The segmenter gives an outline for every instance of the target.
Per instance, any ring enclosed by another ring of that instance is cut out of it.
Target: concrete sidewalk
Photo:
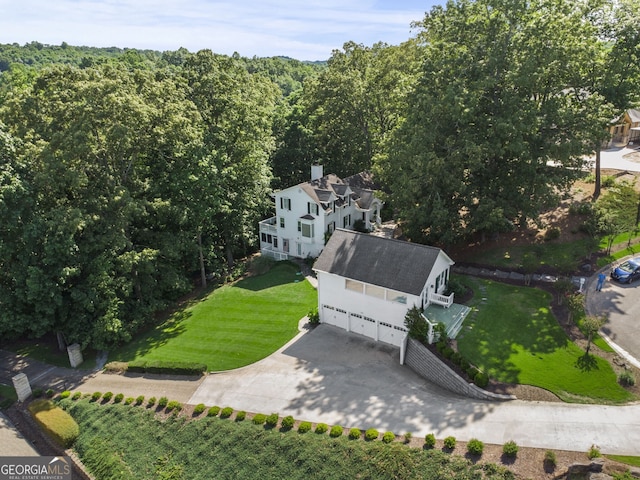
[[[2,456],[39,456],[39,455],[30,443],[22,436],[11,422],[0,412],[0,445],[2,446],[1,453]]]

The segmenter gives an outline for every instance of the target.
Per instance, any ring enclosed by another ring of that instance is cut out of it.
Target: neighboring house
[[[453,304],[453,295],[444,296],[453,262],[441,249],[433,247],[339,229],[333,233],[313,267],[318,279],[318,310],[321,322],[337,326],[346,330],[364,335],[378,341],[400,346],[407,332],[404,321],[407,312],[413,305],[425,310],[431,303],[448,307]]]
[[[626,111],[623,115],[614,121],[610,129],[611,138],[606,147],[620,147],[629,144],[636,144],[640,142],[640,110],[636,109],[631,109]]]
[[[374,185],[371,175],[365,172],[343,179],[332,174],[323,176],[323,166],[314,164],[311,168],[311,181],[287,188],[275,193],[276,215],[259,223],[260,246],[261,253],[279,260],[295,257],[301,258],[316,257],[320,254],[329,235],[338,228],[352,229],[359,219],[362,223],[362,227],[370,230],[380,223],[380,210],[383,203],[374,195]]]

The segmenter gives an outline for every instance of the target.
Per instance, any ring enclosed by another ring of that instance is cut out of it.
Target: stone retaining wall
[[[422,377],[445,389],[466,397],[481,400],[503,401],[516,399],[511,395],[495,394],[484,390],[478,387],[474,384],[470,384],[450,368],[428,349],[419,342],[411,338],[407,337],[406,351],[404,361],[404,363]]]

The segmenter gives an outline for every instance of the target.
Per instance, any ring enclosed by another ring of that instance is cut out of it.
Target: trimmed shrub
[[[204,374],[207,370],[207,366],[201,363],[187,362],[183,362],[149,361],[137,360],[128,363],[128,371],[131,372],[143,373],[160,374],[185,375],[195,375],[199,376]]]
[[[70,397],[71,393],[69,390],[64,390],[66,391],[61,392],[59,396],[60,399],[65,399],[69,397]]]
[[[50,388],[48,389],[47,389],[45,393],[47,398],[52,398],[54,395],[54,390]]]
[[[30,403],[28,408],[32,415],[43,430],[59,444],[65,448],[69,448],[75,441],[79,434],[79,426],[70,415],[52,402],[48,400],[36,400]]]
[[[110,392],[105,392],[103,396],[102,397],[102,403],[106,403],[110,401],[112,399],[113,395],[113,393],[109,391]]]
[[[194,407],[193,414],[195,415],[199,415],[203,413],[206,407],[205,407],[204,403],[200,403]]]
[[[222,419],[229,418],[233,413],[233,409],[230,407],[226,407],[222,409],[220,413],[220,418],[224,418]]]
[[[152,407],[154,406],[156,402],[156,398],[153,396],[149,398],[147,402],[147,407]]]
[[[264,424],[266,420],[266,415],[264,414],[260,414],[261,413],[254,415],[251,422],[257,425],[262,425]]]
[[[91,396],[91,400],[92,402],[96,402],[102,397],[102,393],[98,391],[95,391]]]
[[[450,450],[451,450],[455,449],[456,443],[456,438],[452,436],[449,436],[445,438],[443,442],[444,443],[444,447]]]
[[[166,396],[162,396],[158,401],[158,407],[163,408],[165,408],[167,405],[169,401],[167,397]]]
[[[239,411],[236,413],[235,420],[236,422],[240,422],[245,420],[246,416],[246,412],[244,411]]]
[[[424,447],[428,449],[432,449],[435,447],[436,443],[436,438],[434,434],[430,433],[425,436],[425,438]]]
[[[546,450],[544,456],[543,463],[548,466],[555,467],[557,464],[557,460],[555,452],[551,450]]]
[[[80,399],[80,398],[82,395],[82,393],[80,392],[75,392],[71,398],[75,401],[76,400]]]
[[[407,444],[411,442],[412,436],[412,432],[406,432],[404,435],[404,443]]]
[[[502,445],[504,446],[503,447],[502,451],[504,456],[511,458],[515,458],[517,455],[519,448],[515,441],[511,440]]]
[[[548,229],[547,229],[544,235],[544,239],[545,241],[549,241],[554,240],[559,238],[561,233],[560,229],[557,227],[553,227]]]
[[[281,424],[281,429],[286,430],[290,430],[293,426],[295,421],[293,417],[289,415],[283,418]]]
[[[315,308],[310,311],[309,311],[307,315],[308,319],[310,325],[317,325],[320,323],[320,319],[319,315],[318,310],[319,309]]]
[[[473,438],[467,443],[467,452],[471,455],[480,456],[483,452],[484,446],[483,442],[477,439]]]
[[[378,430],[372,428],[365,431],[365,440],[367,441],[371,441],[375,440],[379,437],[379,433]]]
[[[446,346],[442,351],[442,353],[443,357],[447,359],[451,359],[455,352],[454,351],[450,346]]]
[[[474,383],[480,388],[484,388],[488,385],[489,381],[489,379],[488,375],[483,372],[478,371],[478,372],[474,377]]]
[[[339,425],[333,425],[330,431],[330,437],[335,438],[339,437],[343,435],[343,427]]]
[[[598,447],[594,445],[592,445],[587,454],[588,458],[591,459],[597,458],[601,456],[601,455],[600,451]]]
[[[619,376],[619,383],[624,386],[633,386],[636,384],[636,380],[634,374],[630,371],[628,370],[624,370]]]
[[[352,440],[358,440],[361,436],[361,430],[358,428],[351,428],[348,435],[348,438]]]
[[[319,434],[323,434],[327,432],[328,430],[328,425],[324,423],[320,423],[316,425],[315,433]]]
[[[266,417],[265,423],[267,427],[272,428],[273,428],[277,425],[279,417],[277,413],[272,413]]]
[[[112,373],[123,373],[127,371],[128,367],[128,363],[126,362],[113,361],[108,363],[104,366],[104,370],[107,372]]]
[[[127,397],[124,402],[125,405],[130,405],[136,400],[132,397]]]
[[[209,417],[213,417],[217,416],[220,410],[220,407],[216,406],[211,406],[213,407],[210,407],[207,413],[208,418]]]
[[[174,401],[169,401],[166,407],[166,411],[169,412],[176,412],[176,413],[182,410],[182,404],[178,401],[172,400]]]
[[[395,439],[395,435],[393,432],[389,431],[388,431],[383,434],[382,441],[387,444],[393,442]]]
[[[140,405],[144,402],[144,395],[139,395],[135,400],[135,405],[139,406]]]
[[[114,403],[121,403],[124,398],[124,394],[120,393],[114,396]]]
[[[32,391],[32,395],[34,398],[38,398],[43,396],[43,389],[39,388],[34,388]]]
[[[304,434],[302,433],[307,433],[310,431],[311,431],[312,426],[311,422],[305,421],[304,421],[300,423],[298,427],[298,433]]]

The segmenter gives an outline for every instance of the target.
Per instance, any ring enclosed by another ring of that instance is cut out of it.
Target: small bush
[[[113,393],[109,391],[110,392],[105,392],[103,396],[102,397],[102,403],[107,403],[112,399],[113,395]]]
[[[246,416],[246,412],[244,411],[239,411],[236,413],[235,420],[236,422],[240,422],[245,420]]]
[[[452,436],[447,436],[443,441],[445,449],[446,448],[450,450],[452,450],[455,448],[456,444],[456,438]]]
[[[71,393],[69,390],[64,390],[66,391],[61,392],[59,396],[60,399],[65,399],[69,397],[70,397]]]
[[[450,346],[446,346],[442,351],[442,353],[443,357],[447,359],[451,359],[455,352],[454,351]]]
[[[483,452],[484,446],[483,442],[477,439],[473,438],[467,444],[467,452],[471,455],[480,456]]]
[[[128,363],[128,371],[131,372],[143,373],[160,374],[185,375],[203,375],[207,370],[206,364],[187,362],[176,362],[154,361],[141,361],[133,361]]]
[[[615,183],[616,177],[614,176],[603,176],[601,180],[601,187],[604,188],[610,188],[615,186],[616,182]]]
[[[331,428],[330,433],[330,437],[335,438],[339,437],[343,435],[343,427],[339,425],[335,425]]]
[[[230,407],[226,407],[222,409],[220,413],[220,418],[229,418],[233,413],[233,409]]]
[[[195,415],[199,415],[203,413],[206,408],[204,403],[200,403],[194,407],[193,414]]]
[[[368,441],[373,441],[378,439],[379,435],[379,434],[378,430],[372,428],[365,431],[365,440]]]
[[[91,400],[92,402],[96,402],[102,397],[102,393],[98,391],[95,391],[91,396]]]
[[[139,395],[135,400],[135,405],[139,406],[140,405],[144,402],[144,395]]]
[[[515,441],[511,440],[510,440],[503,445],[503,447],[502,451],[505,456],[511,458],[515,458],[517,455],[519,448]]]
[[[217,416],[220,410],[220,407],[216,406],[215,406],[208,408],[207,416],[209,417],[213,417]]]
[[[172,400],[174,401],[169,401],[165,409],[169,412],[178,412],[182,410],[182,404],[178,401]]]
[[[128,367],[128,366],[127,362],[122,362],[114,361],[108,363],[104,366],[104,370],[107,372],[112,373],[123,373],[127,371]]]
[[[147,407],[149,407],[149,408],[154,406],[156,402],[156,397],[153,396],[149,398],[147,402]]]
[[[548,229],[547,229],[544,235],[544,239],[545,241],[549,241],[554,240],[559,238],[561,233],[560,229],[557,227],[553,227]]]
[[[168,399],[166,396],[162,396],[158,401],[158,404],[157,404],[159,408],[165,408],[167,405],[169,400]]]
[[[308,320],[311,325],[317,325],[321,322],[320,321],[318,310],[316,307],[307,313]]]
[[[624,370],[619,376],[619,383],[624,386],[633,386],[636,384],[636,380],[634,375],[631,371],[627,370]]]
[[[601,455],[600,451],[598,447],[594,445],[592,445],[587,454],[588,458],[591,459],[597,458],[601,456]]]
[[[69,414],[48,400],[35,400],[30,404],[28,408],[36,421],[46,433],[54,439],[57,443],[65,448],[69,448],[75,441],[79,434],[79,426]]]
[[[315,433],[319,434],[323,434],[327,432],[328,430],[328,425],[324,423],[320,423],[316,425]]]
[[[50,388],[48,389],[47,389],[45,393],[47,398],[52,398],[54,395],[54,390]]]
[[[130,405],[136,400],[132,397],[127,397],[124,402],[125,405]]]
[[[436,443],[436,439],[434,433],[430,433],[425,436],[425,438],[424,447],[428,449],[432,449],[435,447]]]
[[[293,417],[289,415],[283,418],[281,424],[281,428],[284,430],[290,430],[293,426],[295,421]]]
[[[483,372],[478,371],[474,378],[474,383],[480,388],[484,388],[488,385],[489,381],[489,379],[488,375]]]
[[[82,395],[82,393],[80,392],[74,392],[73,396],[71,397],[73,401],[80,399],[80,398]]]
[[[411,442],[412,436],[412,432],[406,432],[404,435],[404,443],[407,444]]]
[[[273,428],[277,425],[279,417],[277,413],[272,413],[266,417],[265,423],[268,427]]]
[[[311,431],[312,426],[311,422],[305,421],[304,421],[300,423],[298,427],[298,432],[302,434],[307,433],[310,431]]]
[[[38,398],[43,396],[43,389],[39,388],[34,388],[32,391],[32,395],[34,398]]]
[[[252,423],[256,424],[257,425],[262,425],[265,423],[266,419],[266,415],[264,414],[256,414],[252,419]]]
[[[382,441],[387,444],[393,442],[395,439],[395,435],[393,432],[389,431],[388,431],[383,434]]]
[[[114,403],[121,403],[124,398],[124,394],[120,393],[114,396]]]
[[[549,466],[554,467],[557,465],[557,460],[555,452],[551,450],[546,450],[545,453],[543,462],[544,464]]]
[[[361,435],[361,430],[358,428],[351,428],[349,431],[348,438],[352,440],[356,440],[360,439]]]

